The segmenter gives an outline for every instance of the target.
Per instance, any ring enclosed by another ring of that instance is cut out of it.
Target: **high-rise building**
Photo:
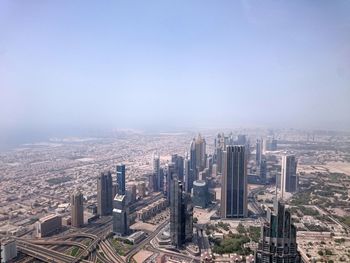
[[[223,166],[222,184],[221,193],[221,218],[241,218],[247,216],[247,188],[246,165],[246,161],[245,146],[227,146],[224,153]]]
[[[296,172],[297,170],[297,161],[294,155],[284,155],[283,157],[282,155],[281,176],[281,188],[280,186],[282,198],[284,197],[284,193],[286,192],[293,193],[297,191],[298,179]]]
[[[0,240],[0,262],[3,263],[12,262],[16,262],[12,259],[16,258],[18,253],[17,248],[17,242],[15,239],[6,237]]]
[[[83,198],[83,194],[79,191],[77,191],[71,195],[71,225],[74,227],[82,227],[84,224],[84,215]]]
[[[104,172],[106,173],[101,173],[98,179],[97,184],[97,196],[98,210],[98,214],[101,216],[109,215],[112,213],[113,205],[113,198],[112,183],[112,177],[110,172]]]
[[[146,195],[146,186],[144,182],[142,182],[138,184],[137,187],[139,197],[144,198]]]
[[[266,183],[267,171],[267,166],[266,159],[264,158],[262,158],[259,166],[259,175],[261,179],[262,182],[265,183]]]
[[[154,192],[160,191],[161,187],[162,188],[161,184],[160,171],[160,158],[159,154],[154,153],[153,156],[152,162],[153,166],[153,172],[152,170],[153,175],[152,180],[152,187]]]
[[[258,139],[256,142],[256,165],[259,166],[262,158],[262,148],[263,144],[262,140]]]
[[[171,185],[170,190],[171,190],[170,197],[170,233],[171,241],[172,245],[178,248],[183,246],[186,242],[192,240],[193,230],[193,206],[191,202],[191,199],[188,193],[183,192],[183,182],[179,181],[176,175],[174,175],[171,181]]]
[[[206,164],[206,143],[205,139],[200,135],[202,134],[198,134],[197,138],[195,140],[195,146],[196,162],[196,166],[197,172],[198,172],[202,171],[205,168]],[[195,178],[198,179],[198,177]]]
[[[277,140],[271,137],[266,138],[263,142],[263,152],[265,153],[267,151],[276,151],[277,149]]]
[[[197,207],[206,208],[208,204],[209,200],[209,195],[208,186],[206,182],[202,180],[195,180],[193,184],[193,198],[192,196],[193,205]]]
[[[267,214],[267,222],[262,225],[261,230],[261,238],[258,245],[258,248],[255,254],[255,263],[274,263],[276,262],[301,263],[301,256],[297,249],[296,234],[296,227],[292,224],[291,215],[282,203],[275,199],[273,209],[268,209]]]
[[[39,219],[35,224],[36,224],[36,237],[40,238],[45,237],[55,232],[58,232],[62,227],[62,217],[58,215],[52,214],[51,214]]]
[[[123,164],[118,164],[116,168],[117,186],[117,194],[121,195],[125,195],[125,165]]]
[[[193,180],[190,167],[190,160],[188,154],[189,153],[186,153],[184,161],[184,180],[185,192],[190,193],[193,185]]]
[[[175,168],[176,172],[177,176],[178,174],[178,179],[182,181],[183,183],[184,179],[184,159],[183,157],[178,155],[179,154],[173,154],[171,157],[171,162],[174,163]]]
[[[168,202],[170,202],[171,188],[171,183],[174,176],[175,174],[176,176],[176,168],[174,163],[169,163],[167,164],[166,179],[166,198]]]
[[[190,192],[193,186],[193,181],[197,179],[198,175],[197,167],[196,154],[196,145],[195,140],[194,138],[191,142],[190,147],[189,166],[188,178],[186,186],[187,190],[187,192]]]
[[[238,145],[244,145],[242,146],[246,145],[247,142],[246,135],[242,134],[240,134],[237,136],[237,140],[235,144]]]
[[[214,157],[214,161],[216,165],[216,173],[218,174],[222,174],[222,167],[223,157],[223,153],[225,150],[226,145],[225,141],[225,137],[223,133],[219,133],[216,138],[214,144],[215,142],[215,150]]]
[[[126,196],[124,195],[119,195],[117,194],[114,199],[113,202],[113,232],[118,235],[123,236],[127,234],[128,234],[129,230],[128,217],[128,213],[126,203]]]

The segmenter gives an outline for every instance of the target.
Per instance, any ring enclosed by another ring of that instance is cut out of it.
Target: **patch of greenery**
[[[318,216],[320,215],[318,211],[312,208],[307,207],[305,206],[301,206],[300,208],[303,214],[309,216]]]
[[[259,227],[250,226],[248,230],[249,234],[250,237],[252,241],[257,242],[259,241],[261,232],[261,228]]]
[[[239,223],[236,229],[237,229],[238,233],[241,234],[247,233],[246,232],[246,230],[244,226],[240,223]]]
[[[224,223],[220,221],[220,222],[217,223],[217,226],[225,230],[225,231],[229,231],[230,229],[230,224],[226,223]]]
[[[111,238],[113,239],[111,239],[114,249],[115,247],[115,249],[117,253],[118,254],[122,256],[123,256],[127,253],[126,252],[130,250],[132,246],[131,244],[128,244],[119,240]]]
[[[59,184],[67,182],[72,180],[72,177],[68,176],[65,176],[61,177],[48,179],[45,181],[51,185]]]
[[[79,247],[74,246],[72,250],[71,251],[70,255],[74,257],[77,255],[78,255],[80,249],[79,248]]]
[[[217,240],[214,242],[213,252],[219,254],[235,253],[243,255],[247,255],[251,252],[249,248],[244,248],[243,246],[244,244],[249,242],[250,240],[246,235],[234,234],[224,235],[224,239],[220,240],[221,241]]]

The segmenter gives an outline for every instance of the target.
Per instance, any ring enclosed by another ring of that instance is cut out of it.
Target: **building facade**
[[[282,155],[281,172],[281,181],[280,179],[281,185],[280,187],[281,191],[281,195],[283,199],[285,195],[285,192],[292,193],[296,192],[297,190],[298,183],[297,170],[297,161],[294,155],[284,155],[283,157]]]
[[[117,186],[117,194],[121,195],[125,195],[125,184],[126,186],[125,177],[125,165],[123,164],[118,164],[116,168]]]
[[[45,237],[51,234],[59,231],[62,227],[62,217],[58,215],[52,214],[50,215],[48,215],[40,219],[36,222],[36,237],[40,238]]]
[[[71,195],[71,225],[74,227],[82,227],[84,224],[84,215],[83,198],[83,194],[79,191],[77,191]]]
[[[282,203],[275,199],[273,209],[268,209],[267,214],[267,222],[261,226],[261,238],[258,245],[258,248],[255,254],[255,263],[301,263],[301,256],[297,249],[296,234],[296,227],[292,223],[291,218],[291,214]]]
[[[112,181],[112,177],[110,172],[104,172],[106,173],[101,173],[98,179],[97,184],[97,196],[98,210],[98,214],[101,216],[109,215],[112,214],[113,206],[113,198]]]
[[[227,146],[224,153],[223,166],[222,182],[221,193],[221,218],[239,218],[246,217],[248,212],[247,205],[247,186],[246,165],[246,161],[245,146],[240,146]]]
[[[126,196],[124,195],[116,195],[113,201],[113,232],[118,235],[122,236],[127,235],[129,231],[128,214],[126,203]]]
[[[172,245],[178,248],[182,247],[186,242],[192,240],[193,230],[193,206],[189,194],[183,191],[183,183],[177,179],[177,176],[174,176],[171,181],[170,206],[170,237]]]
[[[192,201],[194,206],[197,207],[203,208],[203,209],[207,207],[209,200],[209,195],[208,186],[206,182],[202,180],[196,180],[193,184],[193,194]]]

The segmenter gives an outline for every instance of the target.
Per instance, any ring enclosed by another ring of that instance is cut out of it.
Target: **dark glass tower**
[[[120,164],[116,166],[117,183],[117,194],[121,195],[125,195],[125,166],[124,164]]]
[[[284,192],[288,192],[292,193],[297,191],[298,182],[297,171],[297,161],[294,155],[284,155],[283,157],[282,155],[281,176],[281,185],[282,199],[284,196]]]
[[[241,218],[247,216],[247,189],[246,166],[246,161],[245,146],[227,146],[225,153],[224,151],[223,166],[222,184],[221,193],[221,218]]]
[[[98,179],[97,186],[97,195],[98,209],[98,213],[100,216],[109,215],[112,213],[113,206],[112,202],[114,197],[113,198],[112,183],[112,177],[110,172],[105,172],[107,173],[101,173],[101,174]]]
[[[183,192],[183,182],[179,181],[176,175],[174,175],[171,181],[170,194],[170,233],[171,241],[172,245],[178,248],[182,247],[186,242],[192,240],[193,230],[193,206],[189,194]]]
[[[267,211],[267,222],[261,226],[261,239],[259,242],[258,248],[255,254],[255,262],[258,263],[302,263],[300,254],[297,250],[296,235],[296,227],[292,224],[290,211],[286,210],[284,204],[274,199],[274,208]]]
[[[174,163],[177,175],[178,175],[178,179],[183,182],[184,182],[184,159],[183,157],[176,154],[173,154],[171,157],[171,162]]]

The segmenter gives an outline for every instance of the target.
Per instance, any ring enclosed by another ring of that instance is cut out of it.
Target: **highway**
[[[126,262],[130,262],[132,257],[138,252],[142,249],[142,247],[148,243],[169,223],[167,220],[165,221],[157,227],[157,229],[153,232],[145,239],[138,244],[137,246],[126,253]]]
[[[75,260],[75,258],[66,254],[49,249],[46,248],[42,246],[36,245],[26,241],[20,240],[18,240],[17,243],[18,250],[37,259],[41,260],[45,262],[71,263]],[[92,262],[85,260],[80,261],[86,263],[90,263]]]

